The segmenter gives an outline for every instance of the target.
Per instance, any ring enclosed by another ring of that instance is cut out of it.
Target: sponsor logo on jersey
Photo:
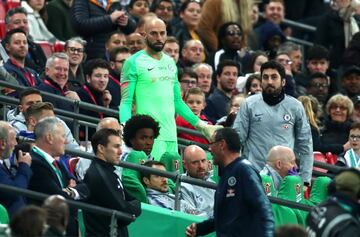
[[[289,114],[285,114],[283,117],[283,120],[287,122],[291,120],[291,116]]]

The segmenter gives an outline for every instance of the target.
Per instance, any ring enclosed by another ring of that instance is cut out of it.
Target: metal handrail
[[[183,182],[195,185],[212,189],[216,189],[217,185],[214,183],[197,179],[182,175],[177,172],[173,172],[165,171],[145,166],[124,161],[120,161],[118,166],[135,170],[140,172],[152,174],[169,178],[173,180],[174,182],[178,181],[179,182]],[[311,207],[307,205],[286,200],[275,197],[269,197],[269,200],[273,203],[283,205],[292,208],[294,208],[305,211],[310,211]],[[81,157],[92,160],[97,158],[93,155],[89,153],[77,150],[70,149],[66,149],[66,154],[68,154]]]
[[[68,199],[65,199],[69,206],[77,208],[94,213],[102,215],[110,216],[110,217],[114,215],[118,218],[125,221],[131,222],[135,220],[136,219],[135,215],[133,215],[123,212],[116,210],[111,209],[98,206],[81,202]],[[50,196],[50,195],[25,189],[20,188],[7,185],[3,184],[0,184],[0,191],[5,192],[21,196],[25,196],[25,197],[33,199],[42,201],[43,200]]]
[[[71,121],[75,119],[84,121],[96,124],[101,120],[97,118],[96,118],[81,114],[75,113],[60,109],[56,108],[54,108],[54,111],[57,115],[65,117],[68,117],[68,119],[65,118],[65,120],[67,120]],[[17,106],[19,103],[19,99],[13,97],[2,95],[0,95],[0,101],[7,104]]]
[[[294,27],[300,29],[310,32],[314,32],[316,31],[316,27],[302,23],[297,22],[292,20],[286,19],[285,19],[280,23],[284,23],[286,25]],[[264,18],[264,14],[263,12],[259,12],[259,16],[263,18],[261,19],[266,19]]]
[[[297,22],[292,20],[286,19],[285,19],[281,22],[284,23],[286,25],[301,29],[309,32],[315,32],[317,28],[313,26],[302,23]]]
[[[81,101],[74,100],[63,96],[56,95],[43,91],[40,90],[41,95],[52,98],[58,100],[59,100],[65,103],[69,103],[73,105],[79,105],[79,108],[96,112],[101,112],[106,114],[107,115],[111,116],[118,117],[119,113],[118,111],[89,103]],[[1,80],[0,81],[0,86],[5,87],[11,88],[17,90],[23,90],[29,87],[24,86],[16,85],[15,85],[11,83]]]
[[[285,38],[288,38],[286,39],[293,42],[299,44],[311,47],[315,44],[314,43],[304,40],[289,36]]]

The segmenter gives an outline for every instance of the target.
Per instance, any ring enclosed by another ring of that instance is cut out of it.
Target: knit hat
[[[335,185],[336,187],[336,191],[343,193],[350,197],[350,198],[354,200],[358,200],[360,197],[360,171],[355,169],[350,169],[342,172],[334,178]]]
[[[355,74],[360,75],[360,68],[356,66],[351,66],[347,68],[344,71],[343,76],[342,74],[342,79],[343,79],[348,76],[352,74]]]

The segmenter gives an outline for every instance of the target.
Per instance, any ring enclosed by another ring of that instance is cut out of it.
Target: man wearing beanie
[[[325,201],[312,209],[307,218],[307,230],[310,236],[327,237],[356,236],[360,236],[360,171],[356,169],[352,168],[343,171],[335,177],[332,183],[328,187],[329,198]]]

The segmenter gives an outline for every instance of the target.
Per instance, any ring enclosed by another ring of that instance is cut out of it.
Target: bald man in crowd
[[[293,150],[287,147],[278,145],[271,148],[268,154],[267,159],[267,163],[263,169],[260,173],[262,175],[266,175],[270,176],[273,181],[275,189],[278,190],[282,181],[285,176],[290,175],[297,175],[297,169],[296,158]]]
[[[214,196],[215,190],[183,182],[181,184],[181,198],[189,203],[193,206],[199,211],[199,215],[209,218],[213,216]],[[185,148],[183,156],[183,163],[186,170],[186,174],[185,175],[196,179],[200,179],[204,181],[215,182],[210,178],[209,167],[209,163],[207,159],[205,151],[200,147],[196,145],[190,145]]]
[[[66,202],[64,197],[60,195],[52,195],[45,199],[45,200],[42,206],[45,211],[46,211],[47,215],[47,225],[49,226],[47,230],[46,231],[44,236],[64,236],[68,224],[69,216],[69,208],[67,203]]]

